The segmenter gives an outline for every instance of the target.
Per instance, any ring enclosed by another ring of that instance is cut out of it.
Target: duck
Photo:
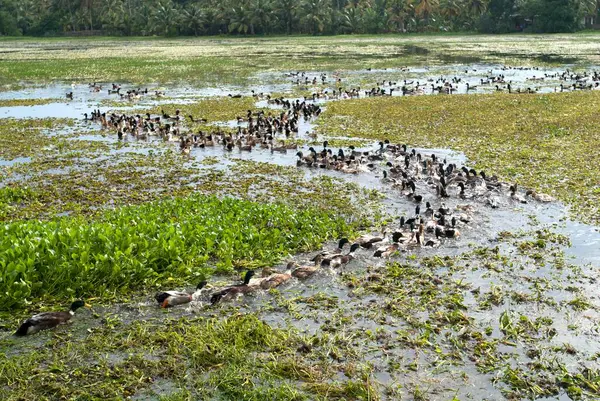
[[[344,238],[340,239],[336,248],[330,251],[324,251],[312,258],[311,261],[316,262],[317,258],[321,258],[321,260],[326,258],[330,258],[330,259],[337,256],[340,256],[346,244],[349,244],[349,240],[347,238]]]
[[[271,143],[270,146],[271,153],[277,152],[282,153],[287,153],[287,147],[285,146],[275,146],[275,145]]]
[[[354,254],[356,250],[360,248],[360,244],[359,243],[352,244],[349,252],[345,255],[339,255],[334,258],[330,260],[326,264],[332,268],[336,268],[341,267],[347,264],[354,259]],[[323,264],[325,261],[324,259],[321,263]]]
[[[382,242],[385,238],[385,232],[384,234],[380,236],[376,235],[372,235],[366,234],[361,236],[354,241],[358,244],[362,247],[366,249],[370,249],[373,245],[379,242]]]
[[[292,276],[291,273],[292,269],[294,266],[293,262],[289,262],[287,266],[286,271],[282,273],[272,269],[268,268],[262,271],[268,275],[259,281],[259,287],[265,290],[275,288],[281,285],[290,280]]]
[[[192,115],[188,115],[188,117],[192,123],[206,123],[209,121],[205,118],[201,118],[195,119]]]
[[[248,270],[245,274],[244,279],[242,284],[235,285],[227,287],[213,294],[210,299],[211,304],[214,305],[223,300],[227,300],[232,298],[240,294],[246,294],[254,291],[257,287],[249,285],[251,279],[255,273],[253,270]]]
[[[166,308],[184,304],[191,302],[193,299],[193,295],[186,292],[174,291],[164,291],[156,294],[155,298],[161,308]],[[198,291],[205,287],[207,283],[206,281],[202,281],[196,286],[196,291]]]
[[[442,238],[458,238],[460,235],[460,231],[455,228],[443,228],[439,226],[435,228],[435,234],[437,239]]]
[[[545,203],[551,202],[555,200],[556,199],[551,196],[546,194],[540,193],[538,193],[533,190],[530,190],[526,191],[526,196],[530,196],[531,197],[537,201]]]
[[[435,248],[440,246],[441,242],[439,239],[440,238],[436,236],[436,238],[435,239],[431,239],[431,238],[425,241],[424,246],[424,247]]]
[[[242,144],[242,143],[241,139],[238,139],[238,140],[236,143],[240,151],[252,151],[252,145],[250,144]]]
[[[527,200],[517,193],[517,184],[513,184],[515,185],[511,185],[509,189],[510,191],[510,198],[520,203],[526,204],[527,202]]]
[[[395,186],[398,185],[398,181],[396,179],[389,177],[388,172],[385,170],[383,170],[383,178],[380,180],[384,183],[389,183],[393,185],[391,186]]]
[[[319,270],[321,262],[323,258],[321,255],[317,255],[314,261],[316,263],[312,266],[297,266],[296,262],[291,262],[288,264],[288,268],[293,268],[291,275],[296,278],[300,279],[300,280],[309,278],[313,275]]]
[[[82,300],[76,300],[71,305],[69,311],[55,312],[46,312],[34,315],[21,324],[15,333],[15,336],[24,336],[33,334],[43,330],[51,329],[59,325],[67,323],[74,315],[77,310],[82,307],[91,307]]]
[[[399,250],[400,246],[400,241],[404,235],[400,232],[394,232],[392,236],[392,245],[387,245],[381,246],[377,249],[373,255],[373,257],[387,258]]]

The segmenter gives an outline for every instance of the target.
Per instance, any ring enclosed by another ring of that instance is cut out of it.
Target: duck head
[[[71,312],[75,312],[78,309],[82,307],[91,307],[82,300],[76,300],[71,304],[70,309]]]
[[[196,288],[198,290],[202,289],[203,288],[207,285],[207,281],[205,280],[203,280],[199,282]]]
[[[255,271],[253,270],[248,270],[245,275],[244,278],[244,284],[247,286],[253,276],[255,275]]]
[[[358,248],[359,250],[360,245],[357,243],[355,243],[351,245],[349,253],[354,253]]]
[[[347,245],[349,242],[348,238],[343,238],[339,240],[338,247],[339,249],[343,249],[346,243]]]

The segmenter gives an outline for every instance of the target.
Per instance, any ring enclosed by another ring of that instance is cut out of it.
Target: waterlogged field
[[[513,35],[502,37],[478,35],[417,36],[405,35],[326,37],[305,37],[250,39],[215,38],[159,40],[102,39],[0,40],[0,49],[3,55],[0,65],[0,83],[10,86],[26,81],[38,83],[59,80],[86,82],[131,82],[139,84],[159,83],[210,84],[242,84],[259,86],[266,82],[257,77],[256,73],[297,70],[320,71],[336,71],[387,68],[410,66],[447,65],[476,63],[498,63],[535,65],[550,63],[557,65],[572,64],[600,64],[596,33],[572,35]],[[135,48],[135,56],[130,55]]]
[[[600,398],[598,269],[600,265],[598,135],[600,96],[593,73],[599,63],[600,45],[595,34],[538,36],[390,36],[177,39],[96,39],[0,40],[0,222],[0,396],[1,400],[116,399],[151,400],[594,400]],[[333,248],[341,237],[357,241],[361,234],[400,231],[399,219],[415,217],[416,193],[422,196],[420,215],[427,216],[425,202],[459,217],[460,237],[439,239],[425,232],[426,244],[411,243],[383,258],[374,257],[374,249],[360,248],[343,267],[322,266],[308,279],[291,278],[281,285],[211,305],[211,295],[240,279],[248,269],[256,271],[255,280],[275,269],[284,273],[288,260],[309,266],[314,255]],[[489,189],[483,195],[459,194],[459,186],[448,185],[448,197],[441,200],[429,172],[415,170],[415,195],[382,175],[406,160],[399,150],[377,153],[385,139],[423,157],[487,172]],[[250,151],[237,144],[230,152],[219,142],[248,128],[248,113],[278,117],[284,109],[272,99],[305,100],[321,107],[321,114],[299,119],[297,134],[274,133],[275,152],[258,143]],[[166,136],[151,134],[118,136],[116,128],[83,118],[95,109],[108,113],[160,117],[180,130]],[[21,322],[36,312],[64,310],[74,299],[86,299],[92,309],[79,309],[70,324],[22,338],[11,336]],[[324,140],[333,151],[366,159],[360,168],[307,167],[295,153],[321,152]],[[153,297],[161,289],[191,290],[203,279],[209,283],[188,304],[160,310]],[[178,133],[193,138],[200,130],[215,137],[181,151]],[[554,196],[556,201],[519,200],[527,188]],[[113,82],[122,85],[121,93],[141,87],[143,94],[128,97],[110,92]],[[340,88],[360,88],[359,98],[333,95]],[[436,86],[447,87],[452,82],[452,95],[440,95]],[[512,198],[507,186],[517,183],[520,192]],[[384,96],[365,96],[373,88],[383,89]],[[171,118],[179,109],[182,121]]]

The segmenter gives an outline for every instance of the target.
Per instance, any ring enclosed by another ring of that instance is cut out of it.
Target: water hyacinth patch
[[[229,271],[236,267],[259,267],[273,264],[286,255],[320,246],[323,241],[351,231],[351,227],[341,218],[324,211],[306,208],[301,210],[278,204],[262,204],[241,200],[194,195],[187,198],[178,198],[110,211],[91,221],[75,217],[61,218],[46,222],[36,221],[19,221],[6,224],[1,228],[0,253],[0,298],[4,311],[41,296],[67,297],[99,295],[109,290],[124,291],[174,278],[181,280],[195,273],[211,274],[215,268],[220,271]]]

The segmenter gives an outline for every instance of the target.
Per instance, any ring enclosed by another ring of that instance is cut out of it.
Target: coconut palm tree
[[[465,8],[463,3],[458,0],[440,0],[440,14],[444,17],[446,21],[453,29],[456,28],[459,23],[459,16],[463,15],[463,11]]]
[[[420,0],[415,8],[415,12],[417,16],[423,18],[425,25],[429,25],[429,19],[431,16],[437,9],[439,5],[438,0]]]
[[[263,32],[267,32],[271,31],[271,23],[274,16],[272,12],[272,4],[270,0],[252,0],[250,9],[251,11],[251,34],[254,34],[257,27],[261,29]]]
[[[125,12],[124,7],[122,0],[103,0],[101,11],[101,18],[102,28],[107,31],[111,33],[118,33],[123,27],[122,19]]]
[[[153,10],[152,26],[154,31],[159,34],[167,36],[175,33],[179,20],[179,15],[172,0],[160,0],[156,5]]]
[[[467,8],[471,16],[478,18],[479,17],[486,11],[488,3],[487,0],[467,0]]]
[[[206,22],[206,16],[204,10],[197,4],[193,3],[185,7],[182,13],[182,19],[181,21],[183,25],[197,36],[198,36],[198,33],[204,30],[204,25]]]
[[[296,15],[297,4],[297,0],[275,0],[273,4],[273,11],[277,19],[281,24],[286,34],[291,34],[294,25],[297,20]]]
[[[245,34],[249,32],[253,34],[252,16],[252,12],[246,7],[243,4],[235,8],[231,9],[231,17],[228,28],[230,32],[244,33]]]
[[[75,9],[76,7],[75,0],[53,0],[52,8],[59,12],[61,11],[68,10],[69,20],[69,24],[64,28],[70,28],[73,32],[75,29]]]
[[[315,34],[323,32],[328,21],[328,13],[330,5],[329,1],[325,0],[305,0],[301,2],[299,12],[301,15],[301,21],[307,28],[310,33]]]
[[[348,5],[341,13],[341,24],[342,28],[345,32],[352,33],[361,33],[362,27],[362,11],[356,7]]]
[[[407,22],[410,16],[414,14],[414,6],[412,0],[388,0],[387,6],[388,20],[388,24],[392,31],[402,32],[406,30]]]

